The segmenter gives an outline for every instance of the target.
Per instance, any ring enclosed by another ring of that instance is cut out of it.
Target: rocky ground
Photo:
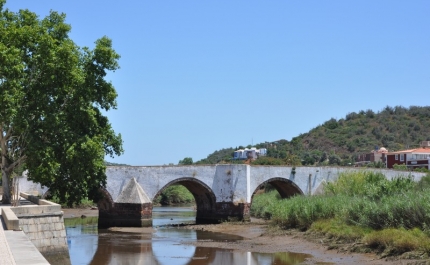
[[[353,251],[365,252],[369,250],[358,243],[351,243],[347,244],[323,237],[323,236],[292,230],[277,230],[270,227],[268,223],[260,220],[253,220],[249,223],[224,223],[216,225],[189,225],[180,227],[180,229],[186,229],[203,230],[238,235],[245,239],[234,242],[217,242],[213,241],[183,242],[185,244],[190,244],[203,247],[212,247],[230,249],[234,249],[242,251],[263,252],[267,253],[280,252],[290,252],[311,254],[312,258],[307,259],[306,264],[353,264],[386,265],[390,264],[397,265],[418,265],[430,264],[430,260],[409,259],[405,256],[397,257],[382,258],[375,253],[358,253]],[[69,218],[87,216],[97,216],[99,211],[90,209],[63,209],[64,214],[64,218]],[[141,233],[151,233],[155,230],[151,228],[111,228],[111,230],[124,232]]]

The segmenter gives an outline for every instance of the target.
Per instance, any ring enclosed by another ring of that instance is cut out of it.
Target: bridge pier
[[[113,207],[107,210],[105,209],[99,209],[98,228],[121,227],[152,227],[152,203],[114,203]]]
[[[135,178],[131,178],[125,185],[122,191],[115,202],[113,200],[109,193],[105,190],[101,190],[102,196],[103,197],[98,203],[99,214],[98,225],[99,228],[119,227],[152,227],[152,207],[153,205],[146,194],[138,183],[137,183]]]
[[[136,203],[113,203],[113,207],[106,208],[104,207],[99,208],[98,228],[121,227],[152,227],[152,203],[144,203],[140,204]],[[225,221],[250,221],[250,203],[240,203],[236,204],[231,202],[217,202],[213,211],[201,210],[197,209],[196,218],[196,224],[216,224]]]

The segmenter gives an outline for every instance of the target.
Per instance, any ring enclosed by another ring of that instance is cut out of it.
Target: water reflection
[[[161,207],[153,207],[153,226],[155,227],[168,225],[187,224],[195,224],[196,213],[193,207],[168,207],[165,206]]]
[[[69,245],[69,251],[72,265],[83,264],[99,265],[114,264],[122,264],[185,265],[216,265],[239,264],[254,265],[258,264],[267,265],[277,264],[284,265],[300,264],[311,255],[288,253],[268,253],[242,252],[234,250],[200,247],[180,244],[184,241],[210,240],[215,241],[234,241],[243,239],[238,236],[216,233],[183,229],[178,229],[175,225],[183,223],[194,222],[196,213],[191,209],[154,208],[153,223],[156,230],[155,234],[147,233],[129,233],[113,232],[106,230],[97,230],[97,223],[80,225],[66,225],[67,236]],[[170,224],[174,226],[165,226]]]
[[[132,265],[137,264],[159,264],[154,258],[152,254],[151,235],[143,235],[123,233],[116,233],[105,231],[99,231],[97,250],[88,264],[94,265],[115,264],[128,264]],[[74,265],[73,260],[71,265]]]

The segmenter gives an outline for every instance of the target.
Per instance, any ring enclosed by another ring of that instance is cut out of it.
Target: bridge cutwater
[[[324,183],[336,180],[340,173],[367,170],[380,172],[390,179],[401,176],[409,176],[418,182],[426,173],[389,170],[388,169],[331,167],[299,167],[277,166],[259,166],[223,164],[219,165],[156,166],[109,166],[106,171],[107,179],[107,185],[101,192],[103,196],[98,202],[99,216],[99,227],[104,228],[116,226],[131,227],[152,226],[152,202],[163,190],[172,185],[177,184],[183,185],[193,194],[196,204],[196,223],[200,224],[211,223],[218,223],[224,220],[250,220],[250,208],[254,194],[268,183],[272,185],[279,193],[282,198],[286,198],[296,195],[316,195],[322,192]],[[19,184],[21,191],[35,193],[46,193],[46,188],[42,189],[38,185],[22,179]]]

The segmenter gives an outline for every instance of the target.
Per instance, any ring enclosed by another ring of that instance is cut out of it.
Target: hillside
[[[307,165],[326,164],[351,165],[359,154],[368,153],[378,147],[384,147],[391,151],[418,147],[421,141],[430,140],[430,106],[423,107],[413,106],[408,108],[400,106],[392,107],[388,106],[376,113],[371,110],[352,112],[339,120],[332,118],[307,132],[291,139],[291,141],[283,140],[261,143],[254,146],[258,148],[267,148],[269,157],[257,159],[256,164],[300,164]],[[210,154],[207,158],[197,162],[209,164],[220,163],[229,163],[235,148],[225,148]]]

